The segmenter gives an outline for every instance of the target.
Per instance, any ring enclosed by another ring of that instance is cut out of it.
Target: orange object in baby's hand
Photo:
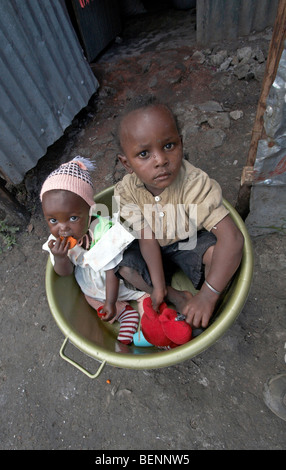
[[[69,249],[71,249],[77,244],[77,240],[74,238],[70,236],[68,236],[66,241],[69,242]],[[62,240],[66,237],[60,237],[61,241]]]

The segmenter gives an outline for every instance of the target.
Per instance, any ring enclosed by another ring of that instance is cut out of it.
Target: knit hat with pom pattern
[[[66,190],[75,193],[84,199],[90,207],[94,205],[94,189],[90,174],[90,171],[94,170],[94,164],[89,160],[79,156],[77,156],[72,160],[62,165],[51,173],[44,182],[40,194],[41,201],[45,192],[52,190]]]

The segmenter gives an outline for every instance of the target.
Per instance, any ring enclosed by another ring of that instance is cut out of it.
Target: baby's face
[[[42,203],[43,214],[48,224],[51,233],[55,238],[71,236],[77,240],[81,239],[88,232],[89,212],[90,206],[79,196],[69,191],[59,190],[51,190],[43,194]]]
[[[136,110],[128,114],[122,121],[120,129],[120,140],[123,151],[123,155],[118,155],[120,160],[129,173],[135,172],[148,189],[154,196],[159,194],[167,187],[171,185],[176,178],[180,169],[183,156],[183,148],[181,139],[174,119],[170,111],[164,106],[159,105]]]

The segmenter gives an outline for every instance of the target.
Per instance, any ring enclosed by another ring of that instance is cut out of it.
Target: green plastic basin
[[[253,253],[251,241],[244,223],[238,213],[225,199],[224,204],[229,211],[232,218],[244,236],[244,249],[241,264],[223,298],[220,302],[211,323],[205,331],[189,342],[172,350],[165,351],[152,347],[140,347],[123,345],[116,340],[118,329],[118,324],[110,325],[100,320],[95,312],[87,303],[77,284],[73,275],[66,277],[60,277],[54,271],[50,260],[48,260],[46,270],[46,293],[51,312],[58,326],[65,338],[60,350],[60,356],[92,378],[98,377],[105,364],[121,368],[140,369],[151,369],[167,367],[194,357],[201,353],[212,345],[224,334],[237,318],[245,303],[250,289],[253,272]],[[68,357],[65,350],[68,342],[70,342],[83,353],[100,362],[100,368],[94,373],[90,372],[76,361]],[[188,289],[194,292],[193,286],[183,273],[179,272],[173,276],[173,286],[183,290]],[[95,202],[110,207],[113,193],[113,186],[95,195]]]

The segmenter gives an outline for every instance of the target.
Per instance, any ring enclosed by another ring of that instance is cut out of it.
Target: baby
[[[61,276],[68,276],[74,272],[75,277],[89,304],[98,311],[102,320],[112,322],[116,320],[120,322],[119,334],[117,339],[124,344],[130,344],[137,329],[139,321],[139,313],[129,305],[128,301],[132,300],[143,301],[144,292],[129,289],[115,276],[113,269],[122,258],[124,250],[133,239],[127,231],[117,222],[110,229],[110,220],[105,220],[104,227],[98,242],[94,243],[94,235],[99,225],[99,218],[95,215],[95,206],[93,196],[93,187],[89,171],[93,169],[91,162],[80,157],[76,157],[71,161],[62,165],[50,174],[43,184],[40,195],[44,217],[48,224],[51,234],[47,242],[43,245],[43,249],[48,251],[56,273]]]

